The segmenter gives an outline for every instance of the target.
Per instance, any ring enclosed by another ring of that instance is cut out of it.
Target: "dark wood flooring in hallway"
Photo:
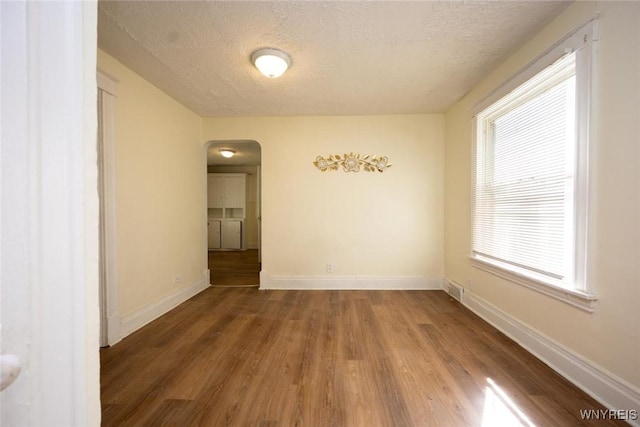
[[[259,286],[259,281],[260,265],[257,248],[241,251],[208,251],[208,265],[210,272],[211,283],[215,286],[234,287]]]
[[[602,409],[598,403],[441,291],[261,291],[254,288],[210,288],[110,348],[101,350],[102,412],[103,426],[364,426],[533,426],[591,425],[580,419],[580,409]],[[625,425],[614,421],[597,421],[592,426]]]

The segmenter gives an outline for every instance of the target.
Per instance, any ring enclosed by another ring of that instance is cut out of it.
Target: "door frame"
[[[99,175],[98,190],[100,197],[100,330],[100,347],[112,345],[121,340],[120,319],[118,304],[117,273],[116,192],[115,104],[117,95],[117,79],[99,70],[97,74],[98,94],[98,112],[99,132],[97,144],[98,148],[98,161]]]
[[[257,140],[249,139],[233,139],[231,140],[210,140],[205,142],[203,146],[204,165],[205,171],[204,206],[205,216],[207,220],[206,224],[208,225],[208,184],[207,180],[208,168],[208,161],[207,154],[211,146],[218,146],[224,149],[228,143],[253,143],[257,144],[260,150],[260,164],[256,166],[256,187],[257,219],[258,256],[261,267],[262,263],[262,203],[262,169],[263,149],[261,144]],[[205,243],[207,258],[209,253],[208,246],[208,242]],[[260,280],[262,280],[262,269],[260,272]],[[205,234],[208,239],[208,227]],[[209,272],[210,281],[211,283],[211,277]]]

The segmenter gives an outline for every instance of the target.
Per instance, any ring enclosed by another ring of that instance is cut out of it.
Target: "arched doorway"
[[[259,287],[262,254],[261,251],[261,148],[258,142],[251,140],[233,140],[231,141],[210,141],[206,143],[207,172],[207,254],[211,283],[214,287]],[[233,155],[229,158],[221,153],[226,149]]]

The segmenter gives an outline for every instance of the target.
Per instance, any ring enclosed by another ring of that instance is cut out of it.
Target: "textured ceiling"
[[[195,112],[204,116],[392,114],[444,112],[474,86],[490,70],[570,4],[566,1],[420,1],[416,2],[324,1],[154,1],[99,1],[99,47],[110,54]],[[266,79],[250,63],[251,52],[261,47],[275,47],[290,53],[293,67],[279,79]]]

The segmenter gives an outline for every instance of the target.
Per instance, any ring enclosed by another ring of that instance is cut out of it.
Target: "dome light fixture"
[[[272,78],[276,78],[280,76],[288,69],[291,64],[290,56],[286,52],[272,48],[261,48],[252,53],[251,59],[253,63],[260,72],[267,77]]]
[[[233,157],[236,152],[236,151],[228,149],[221,149],[219,151],[222,156],[226,158],[230,158]]]

